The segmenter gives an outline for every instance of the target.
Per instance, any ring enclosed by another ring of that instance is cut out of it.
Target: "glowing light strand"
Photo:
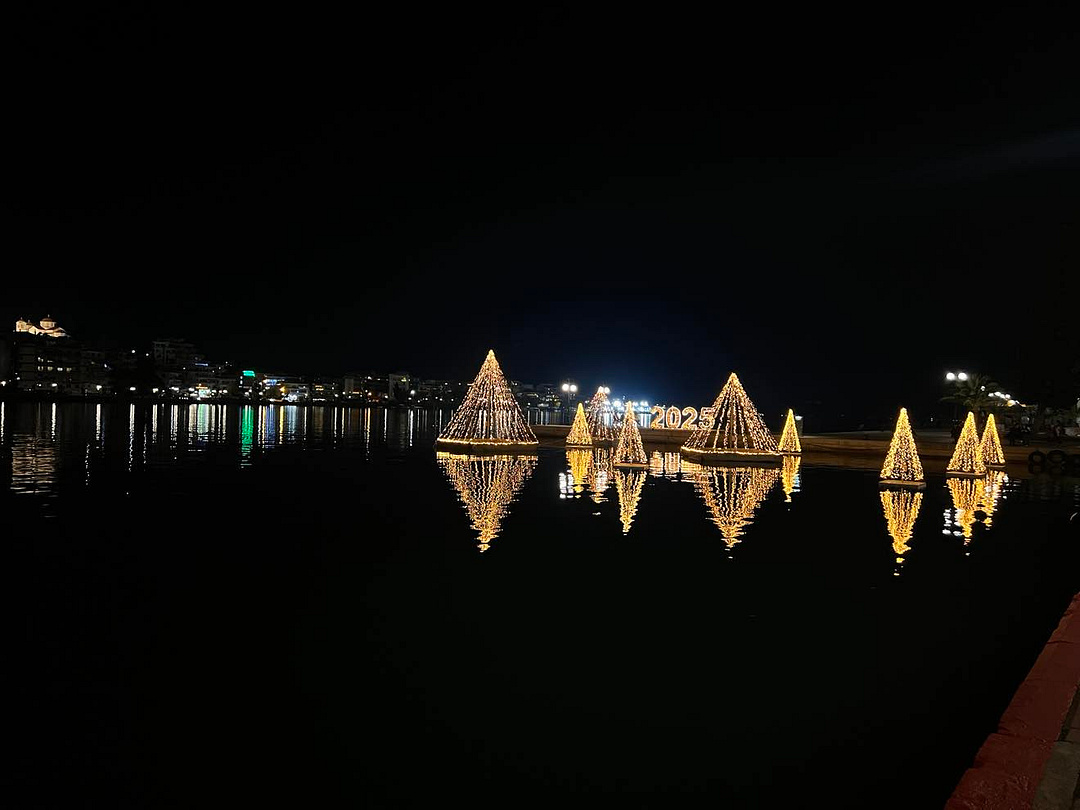
[[[478,534],[480,552],[486,551],[498,533],[509,506],[533,471],[537,463],[536,456],[509,456],[505,455],[475,456],[436,452],[436,459],[453,486],[465,508],[472,527]]]
[[[993,519],[998,503],[1009,480],[1007,474],[1002,470],[990,469],[988,473],[976,508],[983,512],[985,516],[982,521],[985,527],[989,529],[993,523]]]
[[[906,409],[901,407],[894,432],[881,472],[881,480],[900,483],[920,484],[924,482],[924,473],[910,425]]]
[[[588,426],[584,410],[583,404],[579,402],[577,408],[576,415],[566,441],[567,446],[582,447],[587,447],[593,445],[592,436]]]
[[[595,448],[593,452],[592,468],[593,472],[590,485],[591,499],[597,504],[605,502],[607,499],[604,494],[608,487],[612,474],[612,451],[608,448]]]
[[[987,418],[980,443],[980,449],[984,462],[987,467],[1003,468],[1006,463],[998,432],[994,415],[992,412]]]
[[[615,470],[615,484],[618,497],[623,535],[628,533],[639,504],[647,474],[645,470],[630,470]]]
[[[986,474],[986,467],[983,459],[976,427],[974,413],[969,411],[951,459],[946,469],[946,474],[953,474],[968,475],[980,477]]]
[[[572,486],[574,493],[579,494],[583,492],[591,477],[593,462],[593,455],[591,449],[569,449],[566,451],[569,470],[572,480]]]
[[[492,350],[490,350],[477,376],[472,383],[464,399],[439,436],[439,442],[466,445],[538,445],[537,441],[513,395]]]
[[[628,403],[613,458],[613,463],[617,466],[645,466],[649,462],[645,453],[632,403]]]
[[[785,421],[781,436],[778,444],[778,448],[781,453],[801,453],[801,444],[796,427],[793,410],[789,408]]]
[[[614,409],[604,388],[600,387],[590,400],[586,410],[586,418],[592,439],[594,443],[615,441],[617,433]]]
[[[694,452],[718,452],[744,455],[775,456],[779,454],[776,442],[764,423],[742,386],[734,371],[729,377],[713,405],[714,417],[713,426],[698,426],[683,446],[683,450]]]

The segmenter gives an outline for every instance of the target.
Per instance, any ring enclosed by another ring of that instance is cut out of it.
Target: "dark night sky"
[[[947,367],[989,372],[1020,397],[1076,395],[1080,122],[1077,100],[1079,39],[1063,21],[981,13],[976,17],[825,17],[818,12],[698,18],[681,11],[643,19],[623,11],[588,17],[576,6],[504,16],[444,11],[438,18],[419,7],[352,18],[152,17],[143,12],[44,13],[22,27],[22,73],[8,102],[15,256],[6,263],[0,319],[53,314],[76,335],[139,341],[162,335],[186,336],[217,358],[265,369],[338,372],[351,368],[406,369],[425,376],[470,378],[491,346],[510,375],[521,380],[603,382],[631,396],[705,405],[735,368],[760,406],[843,408],[853,389],[870,410],[933,402]]]

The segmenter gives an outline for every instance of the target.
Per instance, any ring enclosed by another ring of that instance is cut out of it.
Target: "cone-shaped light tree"
[[[438,452],[435,457],[450,480],[466,510],[472,527],[478,534],[480,552],[486,551],[499,532],[501,523],[507,512],[509,505],[531,474],[537,462],[534,456],[481,455],[475,456]]]
[[[887,530],[891,538],[897,563],[902,564],[906,553],[910,550],[909,542],[912,536],[914,524],[920,509],[923,496],[922,492],[899,489],[887,489],[879,492],[887,525]]]
[[[647,474],[645,470],[627,469],[629,470],[616,470],[614,475],[620,510],[620,518],[624,534],[628,533],[639,503]]]
[[[485,446],[510,448],[536,446],[538,442],[515,399],[492,350],[487,356],[463,401],[438,438],[437,446],[453,447]]]
[[[994,414],[990,413],[987,418],[980,444],[980,449],[985,465],[990,468],[1004,468],[1005,460],[996,425]]]
[[[732,372],[712,407],[712,420],[700,422],[681,449],[684,453],[703,460],[711,458],[722,460],[729,457],[733,460],[766,459],[779,461],[779,453],[776,442],[743,388],[736,374]]]
[[[784,454],[801,453],[801,444],[796,427],[793,410],[789,408],[778,446],[779,451]]]
[[[969,411],[951,459],[946,469],[946,475],[980,477],[986,475],[986,466],[983,458],[976,426],[974,413]]]
[[[614,453],[613,462],[615,466],[646,467],[648,461],[643,446],[632,402],[627,402],[625,414]]]
[[[882,482],[907,486],[925,487],[924,474],[911,429],[906,409],[901,407],[894,432],[881,473]]]
[[[607,387],[600,386],[589,402],[586,408],[586,417],[591,436],[594,443],[605,442],[612,442],[616,439],[618,431],[616,426],[614,409],[609,400]]]
[[[593,444],[591,435],[584,410],[583,404],[579,402],[577,408],[576,415],[566,441],[566,445],[570,447],[589,447]]]

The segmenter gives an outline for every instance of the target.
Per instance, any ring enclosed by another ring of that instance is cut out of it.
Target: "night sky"
[[[1024,400],[1075,398],[1080,387],[1078,307],[1080,176],[1080,40],[1063,21],[984,12],[961,19],[881,6],[873,16],[767,13],[698,17],[688,11],[589,14],[574,6],[505,15],[412,6],[343,19],[224,15],[153,17],[144,12],[43,12],[25,25],[8,110],[15,255],[5,262],[0,319],[53,315],[76,336],[136,343],[160,336],[186,336],[213,358],[274,371],[406,370],[427,377],[471,378],[491,346],[511,377],[525,381],[605,383],[625,396],[706,405],[734,369],[762,408],[882,413],[936,402],[947,368],[989,373]]]

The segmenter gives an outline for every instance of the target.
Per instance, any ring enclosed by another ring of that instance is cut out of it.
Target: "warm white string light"
[[[734,457],[749,456],[764,459],[779,459],[779,451],[775,440],[767,428],[742,386],[734,371],[729,377],[713,405],[714,420],[712,425],[699,425],[681,449],[685,453],[705,459],[711,456],[721,459],[729,455]]]
[[[513,456],[503,455],[475,456],[437,452],[437,460],[454,487],[467,512],[472,527],[478,534],[480,552],[486,551],[490,546],[491,541],[497,536],[509,505],[532,473],[537,461],[535,456]]]
[[[529,447],[538,445],[537,440],[514,397],[492,350],[488,351],[487,356],[463,401],[440,435],[436,445],[449,448],[490,446],[496,449],[517,446]]]
[[[590,447],[593,443],[591,433],[588,426],[584,408],[582,403],[578,403],[577,408],[576,415],[566,441],[566,445],[572,447]]]

